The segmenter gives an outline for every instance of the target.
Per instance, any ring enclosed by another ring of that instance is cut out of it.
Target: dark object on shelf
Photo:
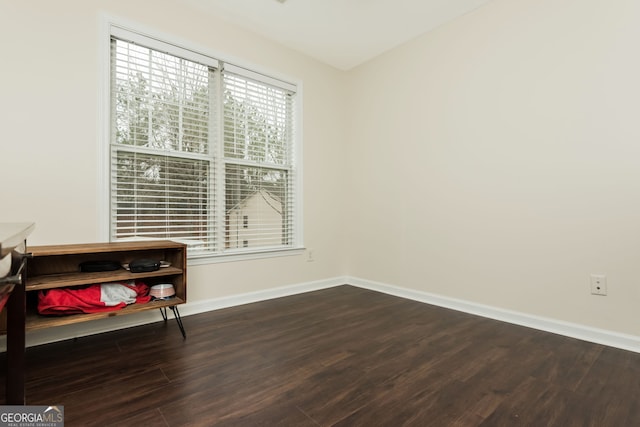
[[[161,262],[157,260],[147,259],[137,259],[129,262],[129,270],[134,273],[146,272],[150,272],[159,270]]]
[[[80,263],[80,271],[85,272],[93,272],[110,271],[114,271],[120,269],[121,267],[120,263],[115,261],[102,260],[98,261],[88,261]]]

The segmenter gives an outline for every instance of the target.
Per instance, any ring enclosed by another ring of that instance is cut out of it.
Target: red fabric
[[[58,288],[40,291],[38,295],[38,313],[45,315],[57,315],[106,312],[118,310],[124,308],[127,304],[123,302],[117,305],[107,306],[101,300],[101,291],[100,284],[96,284],[83,287]],[[122,284],[135,290],[137,294],[136,303],[145,303],[150,301],[149,288],[146,284],[137,281],[134,285],[123,283]]]

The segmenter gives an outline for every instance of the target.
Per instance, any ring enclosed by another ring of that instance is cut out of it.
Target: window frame
[[[98,119],[99,136],[98,165],[97,169],[99,190],[97,207],[98,211],[99,237],[101,241],[111,241],[111,149],[111,37],[124,32],[138,35],[143,38],[156,40],[160,45],[165,44],[174,46],[179,50],[206,57],[227,64],[249,70],[257,76],[262,76],[266,81],[287,82],[296,88],[296,99],[293,105],[293,129],[292,148],[294,155],[291,166],[293,172],[292,183],[293,219],[291,246],[274,247],[225,251],[224,244],[225,233],[224,180],[224,151],[222,116],[222,101],[218,105],[218,113],[220,118],[216,127],[215,143],[211,146],[216,184],[209,197],[209,201],[216,203],[217,214],[215,252],[203,254],[193,254],[188,256],[190,264],[202,264],[270,257],[297,255],[304,251],[302,217],[302,82],[264,70],[253,64],[240,63],[236,58],[230,63],[220,54],[202,46],[196,45],[187,40],[102,14],[100,29],[100,73]],[[218,76],[218,84],[222,87],[222,76]],[[222,191],[215,198],[212,194]],[[222,98],[222,88],[218,95]]]

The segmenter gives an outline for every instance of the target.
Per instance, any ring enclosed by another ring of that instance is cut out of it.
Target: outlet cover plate
[[[603,296],[607,296],[607,282],[606,275],[602,274],[591,274],[590,276],[591,294],[596,295]]]

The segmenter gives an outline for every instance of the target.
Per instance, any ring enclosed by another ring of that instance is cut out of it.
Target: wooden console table
[[[176,305],[186,303],[187,279],[186,245],[171,241],[135,241],[129,242],[37,246],[29,247],[33,257],[29,262],[29,274],[26,282],[27,302],[26,327],[27,331],[71,324],[92,320],[134,313],[159,308],[166,322],[166,308],[172,309],[182,335],[186,338],[186,334]],[[142,304],[132,304],[119,310],[87,314],[74,314],[59,316],[42,316],[37,313],[37,293],[42,290],[73,287],[95,284],[132,281],[139,280],[150,286],[162,283],[174,284],[175,297],[164,300],[155,300]],[[93,261],[114,261],[120,264],[127,264],[136,259],[150,259],[167,262],[169,266],[152,272],[134,273],[122,268],[113,271],[81,272],[79,266],[82,262]]]

